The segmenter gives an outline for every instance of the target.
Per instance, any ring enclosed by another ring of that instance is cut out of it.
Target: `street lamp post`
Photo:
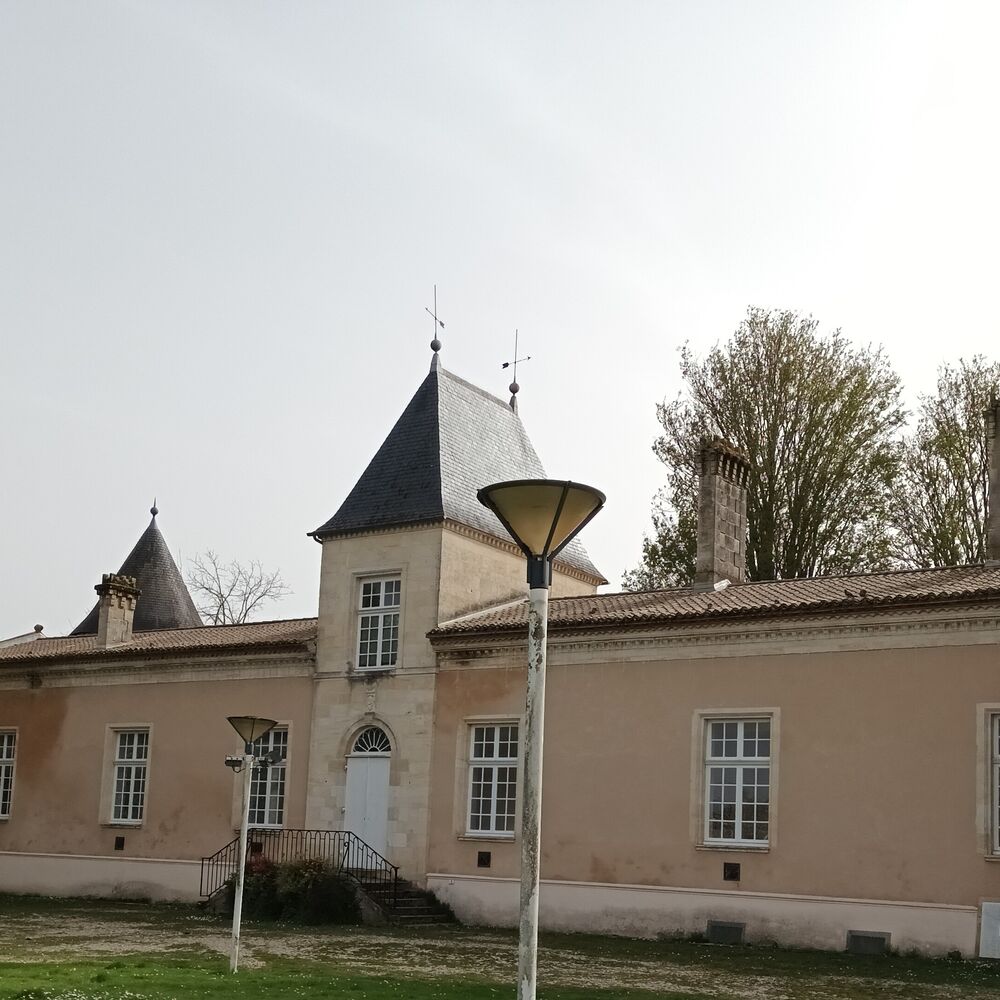
[[[227,757],[226,763],[237,772],[244,771],[243,801],[236,889],[234,899],[230,972],[237,973],[238,967],[242,908],[246,864],[249,812],[253,769],[259,763],[254,751],[253,743],[276,726],[277,721],[250,716],[234,716],[227,719],[244,742],[244,754],[240,757]]]
[[[518,1000],[536,1000],[539,873],[546,654],[549,591],[553,559],[600,510],[606,499],[603,493],[591,487],[569,481],[536,480],[506,481],[482,488],[477,494],[479,501],[492,510],[527,557],[529,593],[528,642],[521,842],[521,876],[519,913]]]

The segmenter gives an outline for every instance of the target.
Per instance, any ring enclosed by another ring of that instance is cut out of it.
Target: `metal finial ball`
[[[442,345],[441,341],[436,338],[429,343],[433,352],[438,353],[441,349]]]
[[[516,381],[511,383],[509,387],[509,391],[514,395],[518,394],[520,387]]]
[[[154,502],[154,506],[150,507],[150,512],[153,517],[157,516],[159,512],[157,507]]]

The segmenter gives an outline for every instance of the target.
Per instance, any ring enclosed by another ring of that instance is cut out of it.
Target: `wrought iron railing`
[[[399,869],[351,831],[276,829],[252,829],[248,833],[247,867],[260,858],[276,863],[314,859],[323,861],[354,880],[376,902],[390,909],[396,905],[399,886]],[[201,859],[200,896],[212,898],[237,871],[239,862],[239,839],[235,838],[212,856]]]

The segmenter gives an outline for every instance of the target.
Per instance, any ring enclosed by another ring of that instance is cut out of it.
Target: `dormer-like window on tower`
[[[401,579],[397,577],[384,577],[360,580],[359,593],[358,669],[378,669],[396,666],[398,652],[401,593]]]

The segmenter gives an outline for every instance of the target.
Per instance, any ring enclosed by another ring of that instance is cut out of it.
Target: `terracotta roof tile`
[[[637,626],[676,622],[781,615],[813,611],[868,609],[899,605],[1000,598],[1000,566],[971,566],[739,584],[711,592],[682,589],[551,599],[549,606],[549,630],[579,630],[594,627]],[[432,637],[480,633],[498,633],[524,630],[527,624],[527,603],[519,602],[444,623],[430,633]]]
[[[23,665],[42,661],[140,657],[158,654],[221,653],[261,649],[303,647],[316,637],[316,618],[307,618],[233,625],[157,630],[134,633],[130,642],[106,648],[98,647],[95,635],[80,635],[39,639],[33,642],[0,648],[0,666]]]

